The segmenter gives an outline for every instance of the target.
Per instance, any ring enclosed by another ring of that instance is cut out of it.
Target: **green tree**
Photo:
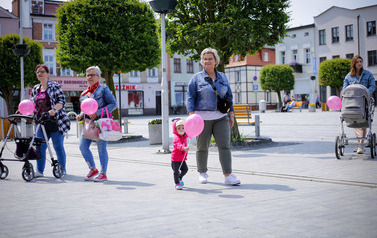
[[[14,55],[13,51],[14,45],[20,43],[20,36],[16,34],[9,34],[11,35],[0,36],[0,73],[1,77],[0,84],[0,95],[5,101],[7,106],[8,114],[14,114],[14,108],[13,95],[15,90],[20,90],[21,84],[20,57]],[[23,43],[28,45],[30,52],[28,56],[24,57],[24,87],[32,86],[38,83],[38,80],[35,74],[35,69],[36,65],[43,63],[42,58],[42,45],[38,42],[26,37],[23,37]],[[16,102],[18,103],[19,98]]]
[[[168,14],[167,35],[167,47],[171,53],[177,53],[185,55],[192,55],[193,60],[199,60],[201,51],[207,47],[211,47],[218,50],[221,61],[218,70],[223,71],[225,65],[229,64],[229,58],[234,54],[239,54],[243,56],[254,53],[258,50],[266,46],[273,46],[285,35],[286,29],[286,25],[289,21],[289,16],[286,11],[289,6],[289,0],[252,1],[248,0],[180,0],[177,5],[173,13]]]
[[[319,73],[319,85],[324,86],[329,86],[336,89],[336,94],[339,96],[342,88],[344,79],[346,75],[350,72],[351,64],[351,60],[349,59],[344,59],[336,58],[338,59],[327,60],[323,62],[320,64]]]
[[[260,73],[260,78],[261,88],[266,91],[273,91],[277,93],[279,101],[279,105],[282,105],[282,101],[280,92],[283,90],[290,90],[294,88],[295,81],[293,73],[294,72],[293,68],[288,65],[266,65],[268,66],[263,66]]]
[[[160,61],[160,54],[159,41],[153,12],[147,3],[134,0],[75,0],[64,4],[58,9],[57,18],[57,38],[59,43],[57,49],[57,58],[59,62],[63,67],[70,68],[78,72],[84,72],[88,66],[96,65],[100,67],[107,84],[115,96],[114,84],[112,78],[114,73],[121,71],[125,73],[132,71],[142,71],[157,66]],[[118,118],[117,111],[113,116]]]

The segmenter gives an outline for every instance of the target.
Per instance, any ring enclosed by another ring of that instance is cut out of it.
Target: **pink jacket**
[[[187,152],[186,152],[182,149],[187,146],[187,139],[188,137],[185,133],[183,136],[179,135],[176,129],[176,122],[179,120],[174,120],[173,125],[173,132],[174,136],[173,141],[173,150],[171,154],[171,160],[174,161],[178,161],[187,160]]]

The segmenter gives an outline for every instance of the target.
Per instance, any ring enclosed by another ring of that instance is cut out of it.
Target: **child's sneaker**
[[[102,182],[107,181],[107,178],[106,174],[102,173],[100,173],[94,180],[94,182]]]
[[[177,190],[182,190],[183,189],[182,186],[183,185],[177,184],[175,186],[176,191]]]
[[[94,177],[96,175],[99,173],[98,169],[94,168],[90,170],[88,174],[85,178],[85,181],[91,181]]]
[[[183,180],[180,180],[180,184],[183,188],[184,184]]]

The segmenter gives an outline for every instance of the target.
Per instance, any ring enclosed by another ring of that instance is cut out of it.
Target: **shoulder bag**
[[[213,83],[212,79],[210,77],[206,77],[205,80],[211,85],[217,96],[217,109],[222,113],[227,113],[229,111],[233,104],[231,100],[224,98],[224,99],[220,97],[214,84]]]
[[[83,122],[83,126],[82,135],[84,138],[89,139],[94,141],[98,141],[100,139],[99,134],[99,130],[96,125],[96,122],[88,118],[85,118]]]
[[[110,141],[117,141],[121,139],[122,138],[122,134],[120,125],[118,121],[114,121],[111,113],[109,113],[107,107],[105,107],[106,113],[109,118],[103,118],[104,108],[102,108],[101,115],[101,119],[97,120],[97,124],[99,129],[99,136],[101,140]]]

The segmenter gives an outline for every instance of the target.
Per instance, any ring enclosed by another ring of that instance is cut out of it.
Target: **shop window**
[[[143,91],[128,91],[128,114],[131,115],[141,115],[143,114],[144,102],[143,95]]]

